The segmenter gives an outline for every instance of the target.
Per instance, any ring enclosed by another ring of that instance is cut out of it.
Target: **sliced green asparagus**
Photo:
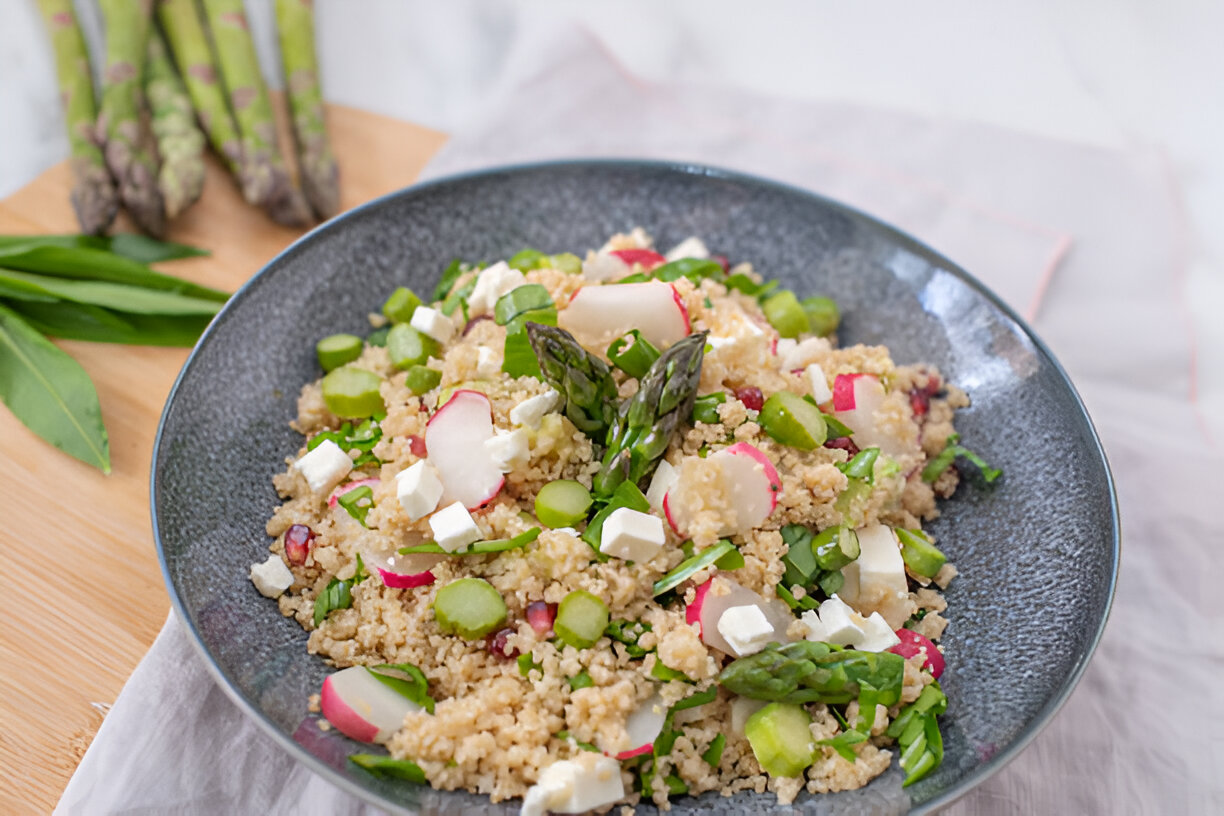
[[[616,418],[617,387],[608,364],[586,351],[566,330],[529,321],[526,325],[527,336],[536,356],[544,379],[565,397],[565,414],[577,428],[596,441],[602,441]]]
[[[844,703],[858,698],[864,685],[878,691],[877,702],[889,707],[900,700],[904,671],[904,659],[897,654],[842,650],[828,644],[808,641],[799,641],[783,645],[771,644],[757,654],[735,660],[722,671],[718,683],[734,693],[754,699],[798,703],[816,702],[829,703]]]

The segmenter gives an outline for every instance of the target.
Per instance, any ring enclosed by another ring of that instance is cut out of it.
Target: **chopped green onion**
[[[631,377],[639,380],[647,372],[660,355],[659,350],[643,337],[636,328],[614,341],[608,348],[607,355],[611,362]]]
[[[564,643],[579,649],[591,648],[603,634],[609,624],[609,613],[607,605],[598,597],[584,590],[576,590],[568,594],[559,604],[553,628],[558,638]]]
[[[509,266],[522,272],[528,272],[542,267],[547,258],[544,252],[531,248],[526,248],[521,250],[509,258],[507,262]]]
[[[726,736],[719,732],[711,742],[706,750],[701,755],[702,759],[711,766],[717,768],[720,762],[726,743]]]
[[[836,331],[840,322],[840,311],[835,301],[827,297],[808,297],[801,301],[801,305],[806,315],[812,332],[820,336],[827,336]]]
[[[432,294],[431,301],[439,301],[446,298],[457,281],[469,267],[458,259],[453,259],[444,270]]]
[[[390,295],[382,307],[382,313],[395,324],[408,323],[411,319],[416,308],[423,303],[416,294],[406,287],[399,287]]]
[[[632,658],[640,658],[646,655],[649,651],[638,645],[638,641],[642,634],[652,629],[651,624],[638,621],[617,620],[609,623],[605,630],[604,634],[612,640],[625,646],[627,654]]]
[[[761,307],[768,321],[779,333],[782,338],[794,338],[811,331],[810,325],[804,309],[799,303],[794,293],[789,290],[781,290],[763,300]]]
[[[728,277],[724,284],[730,290],[734,290],[755,298],[759,301],[768,297],[779,284],[775,281],[769,281],[758,283],[744,273],[737,273]]]
[[[415,365],[408,369],[405,376],[405,385],[415,396],[421,396],[438,386],[441,379],[441,371],[422,365]]]
[[[473,277],[450,293],[442,303],[441,310],[446,316],[450,316],[459,308],[463,308],[463,312],[465,319],[467,316],[467,303],[470,296],[476,285],[478,276]]]
[[[438,591],[433,604],[436,620],[442,632],[448,634],[456,634],[468,640],[475,640],[486,636],[504,623],[507,617],[507,607],[499,592],[485,580],[477,578],[462,578],[447,585]]]
[[[737,549],[733,549],[717,559],[714,563],[719,570],[731,572],[743,568],[746,562],[742,553]]]
[[[359,753],[350,755],[348,759],[359,767],[377,776],[408,781],[417,784],[427,784],[427,779],[425,773],[416,763],[410,760],[401,760],[385,755]]]
[[[727,395],[724,391],[696,397],[691,416],[693,423],[700,422],[707,424],[716,424],[721,422],[718,412],[718,406],[726,403]]]
[[[861,451],[847,462],[835,465],[851,479],[856,479],[870,485],[874,483],[874,466],[880,454],[879,448],[871,447]]]
[[[792,524],[783,527],[780,532],[784,541],[787,545],[787,553],[781,558],[785,569],[783,579],[785,586],[798,586],[808,587],[819,569],[812,551],[812,534],[807,528]]]
[[[824,443],[827,435],[825,415],[815,406],[792,392],[778,391],[770,396],[763,405],[757,419],[758,424],[775,441],[802,450],[812,450]]]
[[[839,570],[858,558],[861,552],[857,534],[850,526],[844,524],[837,527],[831,527],[822,531],[811,540],[810,548],[816,562],[821,569],[831,571]]]
[[[991,467],[978,455],[969,449],[959,445],[959,434],[953,433],[947,439],[944,450],[924,467],[921,473],[921,477],[924,482],[931,483],[937,480],[941,474],[949,468],[958,456],[962,456],[978,467],[981,474],[986,483],[991,484],[1002,474],[1001,470]]]
[[[401,370],[420,365],[424,365],[429,358],[439,353],[439,345],[435,340],[421,333],[407,323],[401,323],[393,326],[389,332],[386,345],[389,356],[393,365]]]
[[[540,527],[534,527],[509,539],[498,539],[478,541],[463,549],[454,551],[447,551],[435,542],[426,542],[419,544],[402,547],[397,550],[401,554],[415,554],[420,553],[443,554],[455,556],[464,556],[488,554],[523,548],[538,537],[541,531]]]
[[[818,585],[828,598],[840,591],[844,584],[844,576],[842,572],[838,571],[831,571],[822,576],[818,581]]]
[[[682,562],[676,567],[654,583],[652,590],[652,596],[656,597],[674,588],[697,572],[714,563],[737,548],[729,541],[724,539],[694,556]]]
[[[533,654],[529,652],[518,656],[517,661],[518,670],[523,677],[528,677],[531,670],[541,670],[542,664],[534,662]]]
[[[815,746],[810,731],[811,717],[800,704],[774,702],[765,706],[753,714],[745,724],[744,731],[754,754],[763,769],[772,776],[785,777],[798,777],[815,760]]]
[[[382,378],[372,372],[350,366],[343,366],[332,371],[324,377],[321,384],[324,401],[329,411],[338,416],[346,418],[365,418],[386,409],[379,391]]]
[[[579,689],[591,687],[595,685],[593,680],[588,672],[584,670],[574,677],[566,678],[571,690],[575,691]]]
[[[904,562],[915,574],[928,578],[933,578],[939,571],[947,560],[946,556],[936,547],[932,544],[923,531],[900,528],[895,528],[895,532],[901,545],[901,552]]]
[[[330,612],[336,609],[343,609],[351,607],[352,600],[351,587],[367,578],[361,556],[356,556],[357,567],[353,576],[347,579],[332,578],[323,591],[316,598],[313,611],[313,621],[316,628],[322,623]]]
[[[690,678],[683,672],[669,667],[665,665],[656,657],[655,662],[651,669],[650,673],[653,678],[665,682],[678,681],[692,682]]]
[[[424,709],[430,714],[434,713],[435,701],[428,693],[428,682],[423,672],[413,664],[403,663],[401,664],[384,664],[375,666],[368,669],[375,679]]]
[[[586,542],[598,553],[601,541],[602,527],[607,518],[616,510],[625,507],[644,513],[650,510],[649,502],[639,488],[632,482],[624,481],[616,488],[606,506],[602,509],[591,519],[581,537]]]
[[[721,278],[723,274],[722,266],[714,260],[690,258],[684,258],[664,264],[651,271],[655,279],[669,282],[684,277],[696,283],[705,278]]]
[[[937,682],[932,682],[925,687],[917,699],[902,710],[886,731],[887,736],[897,739],[901,752],[901,766],[907,773],[903,788],[919,780],[942,762],[943,754],[943,743],[936,718],[946,710],[947,698]]]
[[[718,685],[711,685],[704,690],[698,691],[674,704],[671,709],[671,713],[694,708],[710,703],[717,699]]]
[[[796,598],[788,588],[785,583],[779,583],[775,588],[775,594],[780,599],[792,610],[814,610],[819,608],[819,602],[809,594],[805,594],[802,598]]]
[[[574,480],[557,480],[543,485],[534,502],[536,516],[542,524],[553,529],[569,527],[585,519],[592,504],[591,493],[585,486]]]
[[[324,371],[330,371],[355,360],[362,354],[363,342],[359,337],[349,334],[334,334],[319,340],[316,345],[316,355],[319,362]]]
[[[373,489],[368,485],[363,485],[344,493],[338,497],[337,504],[347,511],[349,515],[358,521],[362,526],[366,526],[366,518],[373,505]]]

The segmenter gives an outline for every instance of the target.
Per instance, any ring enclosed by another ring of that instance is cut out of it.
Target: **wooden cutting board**
[[[163,625],[169,605],[151,534],[148,481],[155,430],[167,395],[189,351],[60,341],[93,378],[110,438],[113,471],[108,477],[43,443],[0,405],[0,571],[0,776],[12,781],[0,786],[0,814],[50,813],[103,715]],[[221,165],[211,162],[203,198],[174,223],[167,238],[208,249],[212,256],[160,265],[160,270],[232,292],[301,233],[275,225],[261,212],[245,204]],[[342,204],[346,209],[412,183],[446,138],[442,133],[352,109],[330,106],[329,129],[341,168]],[[69,202],[70,174],[64,162],[0,203],[0,234],[66,233],[78,231]],[[131,231],[130,222],[120,222],[115,230]]]

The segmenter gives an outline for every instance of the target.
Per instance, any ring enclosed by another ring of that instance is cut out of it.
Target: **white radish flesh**
[[[643,338],[661,351],[691,333],[687,312],[673,286],[662,282],[629,283],[582,287],[565,308],[558,313],[558,326],[572,334],[582,346],[602,356],[613,341],[636,328]]]
[[[321,691],[321,707],[324,717],[336,728],[350,738],[364,742],[385,742],[402,727],[405,716],[422,709],[375,678],[370,670],[362,666],[353,666],[326,677]]]
[[[504,482],[504,475],[484,445],[494,434],[490,404],[486,395],[473,390],[459,390],[430,418],[425,435],[428,460],[436,469],[445,490],[438,506],[445,506],[459,500],[468,509],[478,509],[496,496]]]

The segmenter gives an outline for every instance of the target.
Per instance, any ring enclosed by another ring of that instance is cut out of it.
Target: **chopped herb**
[[[653,584],[652,595],[656,597],[674,588],[697,572],[736,550],[735,546],[729,541],[724,539],[696,555],[682,562],[660,579]]]
[[[707,424],[718,424],[721,420],[718,413],[718,406],[726,402],[727,395],[724,391],[711,394],[700,396],[695,400],[691,418],[694,423],[699,422]]]
[[[921,477],[924,482],[931,483],[937,480],[954,462],[957,457],[963,457],[968,460],[978,468],[984,481],[988,484],[992,483],[1002,474],[1001,470],[991,467],[978,454],[959,444],[960,434],[952,433],[947,439],[944,450],[924,467],[921,473]]]
[[[375,329],[367,335],[365,341],[368,345],[378,347],[385,347],[387,342],[387,337],[392,326],[388,324]]]
[[[447,297],[456,282],[469,267],[458,259],[453,259],[444,270],[432,294],[432,301],[440,301]]]
[[[723,276],[723,267],[714,260],[690,258],[683,258],[665,264],[653,270],[652,274],[655,279],[668,282],[684,277],[696,283],[705,278],[713,278],[718,279]]]
[[[873,447],[862,450],[847,462],[837,464],[836,467],[852,479],[857,479],[869,485],[874,484],[874,465],[880,454],[879,448]]]
[[[494,309],[494,317],[497,325],[506,326],[515,320],[534,313],[552,310],[555,318],[555,305],[547,290],[541,284],[527,284],[519,286],[499,298]],[[534,322],[546,322],[534,317],[528,317]]]
[[[364,566],[360,555],[356,555],[357,568],[352,578],[341,580],[334,577],[316,599],[314,607],[314,626],[318,627],[332,610],[350,608],[352,603],[351,588],[369,576],[364,572]]]
[[[557,316],[555,305],[545,288],[537,283],[520,286],[499,298],[494,310],[496,322],[507,330],[502,371],[512,377],[527,376],[541,378],[539,363],[526,331],[526,322],[532,322],[552,326],[556,326]]]
[[[864,742],[868,739],[867,735],[859,731],[851,729],[839,733],[831,738],[818,741],[817,744],[832,747],[840,756],[853,763],[858,755],[852,750],[851,746]]]
[[[344,452],[360,451],[361,455],[355,459],[353,465],[356,470],[365,466],[381,464],[381,460],[373,454],[372,450],[382,438],[382,431],[378,420],[372,418],[362,421],[355,430],[351,422],[345,422],[337,431],[326,431],[316,434],[307,441],[307,450],[313,450],[325,441],[329,440],[335,442]]]
[[[383,664],[369,668],[370,673],[380,682],[432,714],[434,713],[435,702],[428,692],[428,682],[423,672],[413,664],[404,663],[400,664]],[[385,672],[395,672],[391,674]]]
[[[398,760],[386,755],[368,754],[353,754],[348,757],[350,761],[359,767],[379,777],[399,779],[419,784],[426,784],[427,780],[424,771],[414,762],[410,760]]]
[[[445,315],[450,316],[454,313],[457,308],[462,307],[465,319],[468,316],[467,311],[467,301],[475,287],[478,276],[473,277],[450,293],[442,303],[441,310]]]
[[[724,284],[729,290],[734,290],[755,298],[759,301],[768,297],[779,284],[776,280],[758,283],[744,273],[736,273],[727,278]]]
[[[607,504],[592,518],[581,537],[598,553],[603,525],[606,520],[615,510],[625,507],[644,513],[650,511],[650,504],[641,491],[633,482],[627,480],[618,485]],[[607,556],[601,555],[601,560],[606,560]]]
[[[363,485],[346,492],[338,497],[337,504],[347,511],[349,515],[358,521],[362,526],[366,526],[366,519],[370,510],[373,506],[373,489],[368,485]]]
[[[568,730],[563,730],[553,735],[558,739],[565,741],[573,741],[576,747],[582,750],[598,753],[603,753],[592,744],[576,740]]]
[[[614,641],[625,645],[628,655],[632,658],[642,658],[649,652],[637,644],[642,634],[651,630],[651,624],[638,621],[615,620],[610,622],[605,631],[605,635]]]
[[[915,701],[902,709],[886,731],[887,735],[896,739],[901,752],[900,766],[907,772],[903,788],[922,778],[942,762],[943,754],[943,743],[936,718],[945,711],[948,701],[937,681],[926,686]]]
[[[827,413],[823,415],[827,432],[826,441],[851,436],[853,432],[850,428],[841,422],[832,415]],[[804,398],[815,405],[815,401],[810,396]]]
[[[593,680],[588,672],[584,670],[574,677],[566,678],[571,690],[576,690],[591,687],[595,685]]]
[[[650,673],[653,678],[665,682],[677,681],[694,682],[683,672],[669,667],[665,665],[656,657],[655,662],[651,669]]]
[[[540,671],[542,664],[534,662],[532,653],[528,652],[518,656],[517,661],[517,665],[520,673],[523,677],[527,677],[532,669]]]
[[[454,551],[447,551],[435,542],[426,542],[399,548],[399,554],[411,554],[422,553],[443,554],[455,556],[463,556],[480,555],[501,552],[522,548],[536,539],[540,534],[542,528],[534,527],[509,539],[496,539],[475,542],[466,548]]]
[[[726,742],[726,736],[719,732],[711,742],[707,749],[701,755],[703,760],[713,767],[717,768],[719,764]]]

